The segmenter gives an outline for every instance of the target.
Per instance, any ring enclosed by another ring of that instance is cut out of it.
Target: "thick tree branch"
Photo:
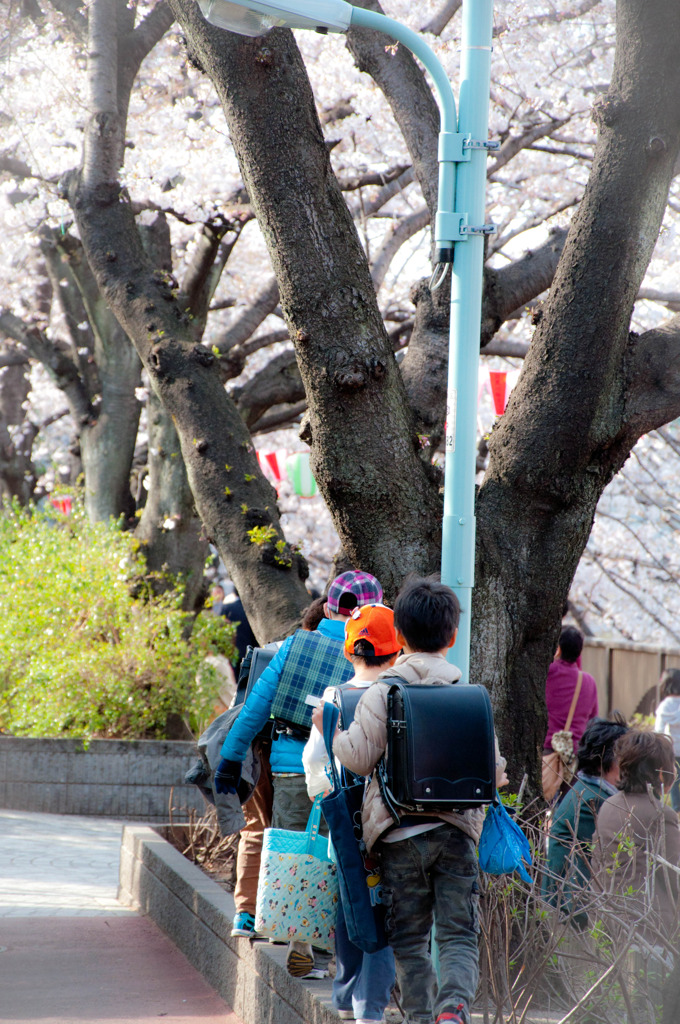
[[[48,340],[40,329],[26,324],[9,311],[0,309],[0,332],[18,343],[34,358],[41,362],[56,385],[63,391],[74,419],[81,426],[89,420],[92,412],[87,392],[76,366],[70,357]]]
[[[0,152],[0,173],[6,173],[19,180],[36,177],[29,165],[22,160],[15,158],[10,151]]]
[[[277,281],[273,276],[259,292],[252,303],[242,311],[233,324],[218,338],[216,345],[220,352],[225,354],[238,345],[245,343],[265,319],[270,314],[275,310],[279,302],[279,291]]]
[[[630,335],[629,382],[626,392],[624,426],[620,437],[626,447],[632,447],[640,436],[667,423],[680,416],[680,313],[662,326],[646,332],[640,336]]]
[[[513,312],[532,300],[550,287],[567,237],[567,229],[557,228],[551,231],[548,240],[539,248],[527,252],[520,258],[498,270],[487,267],[485,271],[482,316],[481,345],[484,350],[502,324]]]
[[[260,434],[269,432],[290,426],[299,421],[301,416],[307,411],[308,406],[306,400],[302,400],[283,409],[266,414],[256,421],[251,428],[251,434]]]
[[[347,34],[347,45],[359,69],[369,74],[384,93],[406,142],[423,195],[433,220],[436,213],[438,185],[438,154],[439,110],[421,69],[405,46],[386,50],[384,33],[351,27]],[[377,0],[360,0],[358,6],[384,13]]]
[[[509,358],[525,358],[531,346],[527,343],[519,342],[495,338],[482,350],[481,355],[488,356],[497,356]]]
[[[571,117],[567,117],[560,119],[552,119],[533,126],[523,131],[518,135],[509,136],[503,143],[493,162],[488,168],[487,175],[489,179],[493,179],[494,175],[522,150],[540,138],[547,136],[560,129],[563,125],[568,123]]]
[[[383,173],[379,172],[368,172],[358,175],[342,174],[337,176],[340,187],[343,192],[354,191],[364,187],[373,186],[384,186],[397,179],[408,169],[408,165],[398,165]]]
[[[79,242],[70,236],[60,236],[57,230],[45,227],[40,233],[40,246],[53,294],[57,298],[63,314],[71,344],[72,355],[91,399],[102,390],[94,357],[96,349],[95,336],[82,298],[81,287],[73,267],[82,259],[82,251]],[[90,276],[91,283],[95,290],[95,300],[100,297]]]
[[[50,0],[51,6],[63,16],[67,22],[69,27],[80,41],[85,42],[87,37],[87,20],[83,13],[83,6],[81,0]]]
[[[430,223],[430,215],[428,207],[424,206],[410,215],[396,221],[388,231],[372,263],[371,274],[377,293],[383,283],[392,261],[402,246],[411,238]]]
[[[29,363],[29,358],[27,353],[19,349],[9,349],[0,351],[0,368],[19,365],[25,365]]]
[[[415,180],[415,173],[413,167],[408,167],[401,175],[380,189],[376,196],[371,200],[362,204],[355,200],[347,204],[352,216],[356,219],[362,216],[366,218],[372,216],[384,207],[388,202],[402,191]]]
[[[229,392],[249,429],[261,418],[266,411],[276,405],[296,403],[305,399],[305,393],[294,352],[290,350],[282,353],[275,357],[243,386]]]
[[[424,33],[428,33],[439,36],[446,27],[462,5],[462,0],[445,0],[445,2],[440,10],[420,29]]]
[[[218,218],[203,224],[198,237],[192,261],[186,272],[182,284],[182,288],[187,297],[188,306],[194,318],[194,328],[196,339],[200,341],[204,332],[210,305],[224,268],[239,238],[244,224],[241,220],[229,221],[223,218]]]
[[[123,122],[124,134],[130,97],[134,82],[142,62],[169,29],[174,21],[174,16],[165,0],[160,0],[134,29],[135,5],[129,5],[129,15],[124,11],[119,11],[118,31],[119,42],[118,46],[119,52],[117,90],[118,94],[117,101],[118,110]]]

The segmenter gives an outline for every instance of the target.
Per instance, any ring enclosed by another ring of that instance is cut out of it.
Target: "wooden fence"
[[[618,641],[611,641],[586,638],[582,659],[582,667],[596,679],[598,690],[600,713],[604,715],[615,709],[620,711],[629,719],[634,713],[653,714],[659,701],[659,680],[662,672],[667,668],[680,668],[680,650]]]

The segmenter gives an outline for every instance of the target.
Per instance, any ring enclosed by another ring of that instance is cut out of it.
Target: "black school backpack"
[[[487,689],[480,685],[438,683],[410,684],[401,679],[389,677],[380,681],[389,686],[387,705],[387,743],[384,756],[376,767],[383,800],[397,822],[404,814],[461,811],[493,802],[495,795],[495,741],[492,709]]]

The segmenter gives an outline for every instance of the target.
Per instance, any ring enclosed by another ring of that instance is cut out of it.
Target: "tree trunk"
[[[151,261],[144,251],[129,197],[117,179],[116,154],[120,149],[121,114],[107,109],[109,84],[101,80],[101,69],[108,67],[111,76],[117,64],[100,53],[91,67],[90,119],[85,134],[82,171],[67,175],[63,184],[73,210],[88,263],[107,304],[135,346],[156,391],[175,424],[192,492],[208,537],[215,542],[242,599],[254,631],[261,642],[292,631],[309,599],[304,583],[308,571],[304,559],[287,545],[280,524],[275,493],[260,471],[250,438],[242,419],[225,392],[212,353],[194,340],[194,327],[186,311],[187,301],[171,274]],[[90,9],[92,30],[110,21],[110,7],[117,0],[94,0]],[[117,37],[103,32],[98,43],[117,51]],[[102,107],[95,101],[102,95]]]
[[[134,503],[130,490],[130,475],[136,440],[141,406],[134,389],[141,385],[141,361],[128,338],[109,312],[109,327],[106,340],[106,352],[101,352],[97,362],[101,387],[101,401],[96,419],[82,426],[80,438],[80,447],[85,479],[85,508],[91,522],[103,521],[123,515],[128,519],[134,515]]]
[[[178,437],[170,416],[154,392],[150,390],[147,405],[147,415],[149,442],[149,494],[135,535],[142,544],[149,570],[155,573],[181,579],[185,587],[183,606],[188,609],[195,609],[202,592],[204,567],[209,548],[200,520],[195,512],[194,502],[183,461]]]
[[[387,594],[393,596],[407,571],[439,568],[441,503],[429,467],[422,463],[401,377],[378,308],[366,258],[330,162],[306,71],[291,32],[276,29],[264,39],[246,39],[210,28],[190,0],[173,0],[172,7],[190,42],[192,54],[213,81],[221,99],[244,182],[266,242],[278,282],[282,308],[295,349],[309,409],[303,438],[310,444],[312,469],[333,517],[345,551],[355,566],[368,569],[380,578]]]
[[[590,531],[598,498],[641,434],[680,414],[680,341],[677,322],[638,338],[629,332],[633,306],[659,233],[680,142],[680,65],[676,59],[680,30],[680,6],[663,0],[620,0],[618,5],[617,44],[612,84],[596,109],[599,136],[589,183],[568,236],[546,306],[509,406],[489,440],[490,463],[478,497],[477,585],[473,605],[473,675],[491,687],[504,749],[514,780],[533,768],[545,734],[544,687],[569,587]]]
[[[27,419],[23,406],[31,389],[28,374],[28,363],[0,367],[0,500],[16,498],[22,505],[26,505],[32,498],[36,482],[36,474],[31,458],[32,447],[38,428]]]

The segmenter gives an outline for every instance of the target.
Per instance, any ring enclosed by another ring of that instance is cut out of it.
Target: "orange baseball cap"
[[[351,655],[355,653],[355,643],[360,640],[367,640],[373,647],[375,656],[383,656],[397,653],[402,648],[396,637],[393,611],[382,604],[371,604],[355,608],[350,615],[345,626],[345,652]]]

